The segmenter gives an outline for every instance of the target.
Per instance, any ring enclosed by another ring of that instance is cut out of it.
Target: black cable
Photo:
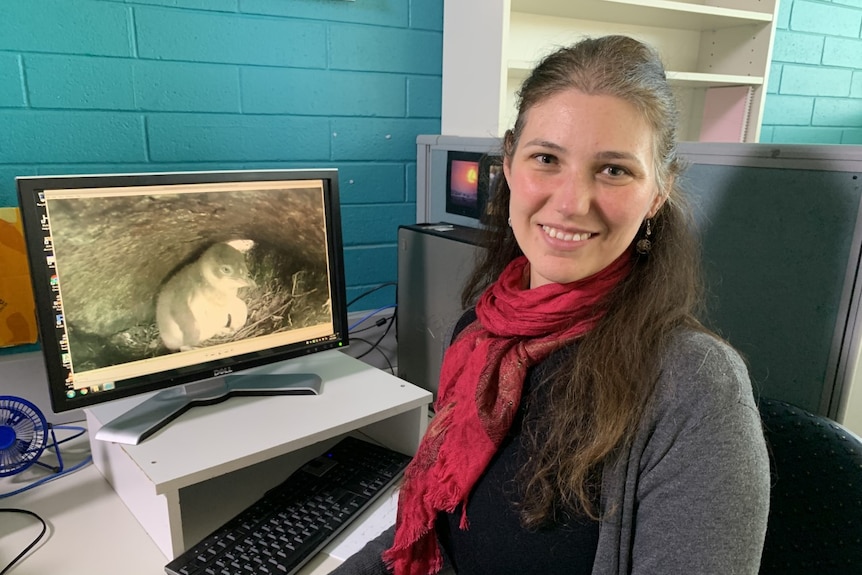
[[[354,334],[358,334],[360,333],[378,328],[384,325],[388,321],[393,317],[389,316],[387,317],[382,317],[377,319],[374,324],[364,328],[354,330],[349,333],[352,338]]]
[[[359,359],[363,357],[373,350],[377,350],[383,357],[387,364],[391,373],[395,376],[395,371],[393,366],[387,355],[378,347],[379,341],[377,343],[373,344],[369,341],[362,338],[350,338],[353,340],[362,342],[369,345],[369,349],[364,352],[355,358]]]
[[[0,508],[0,512],[26,514],[35,518],[42,524],[42,529],[38,536],[28,545],[9,563],[0,571],[0,575],[4,575],[25,555],[40,541],[47,531],[47,524],[40,516],[35,513],[28,510],[12,508]]]
[[[357,355],[357,359],[360,359],[369,353],[372,349],[376,349],[383,340],[387,335],[390,330],[395,323],[397,316],[397,306],[395,311],[391,317],[387,326],[384,331],[374,344],[372,345],[371,349],[367,350],[358,356]],[[392,367],[390,362],[390,369]],[[392,371],[394,375],[394,370],[392,370]]]
[[[398,282],[386,282],[375,287],[357,296],[346,304],[348,308],[357,301],[373,293],[378,290],[388,286],[396,286]]]

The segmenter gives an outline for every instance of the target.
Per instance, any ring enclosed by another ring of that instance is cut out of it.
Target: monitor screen
[[[187,384],[178,406],[169,413],[144,413],[161,421],[146,423],[128,443],[137,443],[195,402],[189,385],[208,381],[200,400],[210,403],[233,393],[315,393],[319,388],[313,379],[298,382],[242,380],[242,370],[348,344],[337,169],[151,173],[140,174],[44,176],[18,178],[18,192],[35,295],[40,336],[53,411],[62,412],[128,396]]]
[[[447,168],[445,198],[446,213],[463,216],[484,222],[485,208],[493,194],[497,180],[502,171],[502,162],[500,157],[479,152],[461,151],[449,151],[447,155]]]

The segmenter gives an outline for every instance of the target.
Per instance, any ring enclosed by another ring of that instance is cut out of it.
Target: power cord
[[[389,318],[389,322],[386,328],[376,341],[372,344],[370,349],[355,357],[358,359],[360,359],[369,353],[373,349],[377,349],[381,352],[378,347],[379,345],[387,335],[390,330],[395,323],[397,318],[397,306],[394,309],[393,315]],[[394,369],[392,369],[392,365],[387,358],[387,362],[394,375]]]
[[[33,517],[39,521],[42,527],[40,532],[33,541],[29,544],[9,563],[0,571],[0,575],[4,575],[17,563],[43,538],[47,531],[47,525],[44,519],[37,514],[28,510],[13,508],[0,508],[0,513],[15,513],[27,515]]]
[[[388,305],[379,308],[375,310],[368,313],[352,325],[348,327],[348,333],[352,333],[354,329],[372,317],[381,312],[390,309],[395,309],[396,305]]]
[[[0,494],[0,499],[10,497],[69,474],[89,464],[92,460],[92,456],[88,455],[85,459],[71,467],[64,468],[61,455],[59,450],[59,446],[79,437],[88,431],[85,427],[78,426],[48,424],[52,435],[55,430],[72,431],[76,433],[54,443],[46,448],[55,450],[59,465],[55,466],[44,464],[40,465],[54,471],[54,473],[14,491]],[[0,508],[0,513],[16,513],[30,516],[38,520],[42,526],[41,532],[9,563],[0,571],[0,575],[4,575],[28,553],[45,535],[47,531],[47,525],[44,519],[34,512],[25,509],[11,508]]]
[[[350,336],[352,341],[359,341],[364,343],[369,346],[369,350],[356,357],[357,359],[362,357],[368,353],[372,350],[377,350],[387,363],[389,371],[395,376],[395,370],[389,358],[378,346],[365,339]]]
[[[397,282],[390,281],[381,284],[371,289],[364,292],[357,296],[353,299],[348,302],[346,307],[348,308],[356,302],[365,297],[383,288],[390,286],[397,286]]]

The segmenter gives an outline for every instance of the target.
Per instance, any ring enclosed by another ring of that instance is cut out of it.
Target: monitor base
[[[320,393],[322,380],[318,375],[310,373],[268,373],[264,374],[239,374],[213,378],[182,385],[161,391],[101,427],[94,436],[98,440],[132,445],[136,445],[194,406],[209,405],[221,402],[232,396],[265,395],[316,395]]]

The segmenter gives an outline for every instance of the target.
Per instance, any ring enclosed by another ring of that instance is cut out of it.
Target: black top
[[[459,526],[462,515],[460,506],[453,514],[440,513],[436,527],[441,546],[459,575],[556,574],[578,575],[591,573],[598,543],[599,523],[582,516],[575,516],[559,511],[557,520],[534,530],[528,530],[521,526],[516,503],[522,495],[514,480],[516,471],[528,458],[526,445],[521,433],[525,416],[532,418],[543,413],[548,400],[547,386],[540,383],[546,368],[565,358],[572,351],[570,347],[554,354],[541,364],[528,372],[523,391],[521,404],[508,434],[469,496],[467,506],[468,530],[461,530]],[[460,320],[456,333],[474,318],[474,314]]]

